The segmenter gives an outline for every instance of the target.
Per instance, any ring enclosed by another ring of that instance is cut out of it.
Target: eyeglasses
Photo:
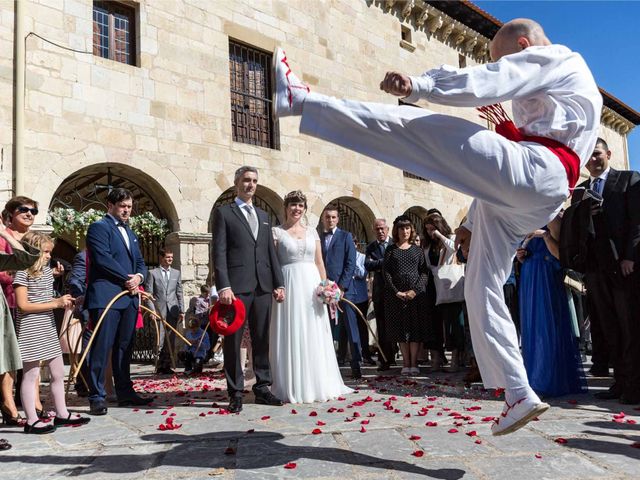
[[[39,211],[37,208],[30,208],[25,206],[21,206],[16,209],[16,211],[19,213],[25,213],[29,212],[33,215],[35,216],[38,215]]]

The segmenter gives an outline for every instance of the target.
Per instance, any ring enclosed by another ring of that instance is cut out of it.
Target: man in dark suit
[[[272,238],[271,226],[266,212],[254,206],[252,202],[258,183],[258,170],[253,167],[243,166],[236,171],[234,180],[237,196],[233,203],[218,208],[214,211],[213,226],[213,254],[216,283],[220,301],[224,304],[230,304],[237,298],[244,302],[253,350],[253,367],[257,380],[253,387],[256,403],[279,406],[284,403],[270,392],[271,378],[269,359],[269,327],[272,296],[279,302],[284,300],[284,281]],[[224,366],[230,403],[229,411],[236,413],[242,411],[242,394],[244,387],[243,369],[240,360],[240,349],[243,328],[224,339]]]
[[[160,266],[150,271],[144,286],[146,292],[151,294],[155,299],[150,306],[172,326],[176,328],[184,319],[184,304],[182,287],[181,272],[171,267],[174,255],[170,249],[164,248],[159,251]],[[167,329],[163,323],[159,321],[158,325],[160,334],[159,344],[161,348],[155,373],[162,374],[173,374],[172,365],[175,366],[175,355],[171,356],[175,346],[175,334],[172,330],[167,333]]]
[[[92,415],[103,415],[107,413],[104,384],[108,352],[112,351],[112,366],[115,383],[115,389],[119,406],[142,405],[150,403],[151,399],[140,397],[134,390],[130,375],[130,364],[135,336],[135,327],[139,304],[138,287],[144,281],[147,271],[142,255],[139,249],[137,238],[128,225],[128,221],[132,210],[132,193],[124,188],[115,188],[107,195],[107,204],[108,212],[104,218],[91,224],[88,230],[86,242],[88,254],[88,283],[85,298],[85,308],[89,309],[91,322],[96,323],[113,297],[125,290],[129,293],[118,299],[109,310],[97,332],[87,358],[90,410]]]
[[[387,359],[386,362],[381,354],[379,357],[379,362],[378,371],[385,371],[389,369],[389,364],[393,359],[393,345],[388,339],[386,331],[384,316],[384,277],[383,272],[384,254],[391,241],[389,237],[389,228],[385,219],[380,218],[375,220],[373,227],[375,232],[376,240],[372,242],[367,246],[366,253],[365,268],[374,274],[372,292],[372,299],[374,303],[374,309],[376,317],[376,324],[379,347]]]
[[[334,281],[344,293],[344,299],[354,300],[355,290],[351,288],[356,265],[356,251],[351,233],[342,230],[337,227],[339,219],[338,206],[329,204],[324,210],[322,214],[323,234],[321,238],[322,255],[328,279]],[[346,337],[350,346],[351,356],[351,370],[353,378],[357,379],[361,378],[361,363],[362,357],[360,339],[357,322],[356,313],[350,305],[342,304],[343,312],[339,315],[338,326],[338,336],[339,346],[338,353],[339,361],[344,359],[346,355],[346,346],[344,341],[340,342],[340,331],[346,331]]]
[[[572,199],[572,203],[580,201],[584,195],[585,189],[590,189],[603,197],[602,207],[592,213],[595,236],[588,248],[588,263],[585,277],[589,306],[594,357],[595,373],[600,369],[608,371],[607,359],[597,358],[606,344],[614,368],[614,385],[607,391],[596,394],[599,398],[606,399],[620,398],[621,403],[631,404],[640,403],[640,370],[634,363],[634,346],[639,328],[637,314],[633,307],[634,288],[637,284],[638,273],[635,267],[635,260],[640,241],[640,173],[633,171],[619,171],[608,166],[611,153],[606,142],[599,138],[592,155],[586,166],[590,173],[590,179],[578,185]],[[596,360],[600,360],[601,364],[596,364]]]

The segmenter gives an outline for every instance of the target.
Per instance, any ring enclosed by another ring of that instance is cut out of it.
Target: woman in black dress
[[[393,224],[392,235],[395,244],[388,247],[385,254],[383,268],[385,279],[385,320],[390,337],[390,341],[399,343],[403,358],[402,375],[417,375],[419,371],[417,364],[420,344],[424,341],[426,324],[424,317],[420,314],[424,308],[425,292],[428,272],[426,262],[421,248],[413,244],[416,233],[413,225],[407,216],[403,215],[396,218]]]

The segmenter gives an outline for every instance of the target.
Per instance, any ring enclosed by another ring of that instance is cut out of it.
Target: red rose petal
[[[261,420],[265,421],[263,420],[268,420],[272,417],[268,416],[262,416],[261,419]]]
[[[286,469],[295,469],[297,466],[297,464],[293,462],[290,462],[284,465],[285,470]]]
[[[475,442],[476,444],[480,444],[483,442],[479,439],[476,439]]]
[[[448,433],[452,434],[454,433],[458,433],[458,430],[454,428],[452,428],[448,430]]]
[[[421,438],[421,436],[417,435],[412,435],[408,438],[413,441],[420,440]]]
[[[477,436],[477,432],[474,430],[472,431],[466,432],[466,435],[472,437],[473,437]]]
[[[637,423],[636,420],[631,419],[627,419],[626,422],[628,424],[635,424]]]
[[[298,412],[294,409],[292,409],[291,412],[291,414],[297,414]]]
[[[554,440],[554,442],[560,444],[566,444],[568,443],[567,439],[560,437],[559,437]]]
[[[426,422],[426,424],[425,425],[429,427],[435,427],[439,424],[436,422],[429,421],[431,422]]]
[[[491,422],[495,420],[495,417],[489,416],[485,417],[483,417],[481,421],[484,422]]]
[[[316,411],[312,411],[309,413],[309,417],[310,416],[314,417],[318,415]]]
[[[323,432],[318,428],[314,429],[313,429],[311,433],[315,435],[320,434]]]
[[[317,421],[316,424],[318,426],[325,426],[326,424],[325,422],[321,421]]]
[[[366,433],[367,430],[366,429],[364,426],[361,426],[360,432],[362,433]]]
[[[420,457],[424,456],[424,451],[420,450],[417,450],[413,452],[412,455],[416,457]]]
[[[367,425],[371,422],[368,420],[363,420],[359,423],[361,423],[361,425]]]
[[[632,445],[631,443],[631,447],[635,448],[639,448],[640,450],[640,442],[634,442]]]
[[[203,412],[198,415],[201,417],[205,417],[206,415],[207,414]]]
[[[540,459],[542,458],[542,455],[538,453],[536,453],[535,456],[535,458]]]

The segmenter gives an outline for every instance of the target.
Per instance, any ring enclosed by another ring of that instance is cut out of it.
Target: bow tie
[[[116,224],[117,227],[121,227],[125,228],[127,227],[127,223],[120,221],[119,220]]]

